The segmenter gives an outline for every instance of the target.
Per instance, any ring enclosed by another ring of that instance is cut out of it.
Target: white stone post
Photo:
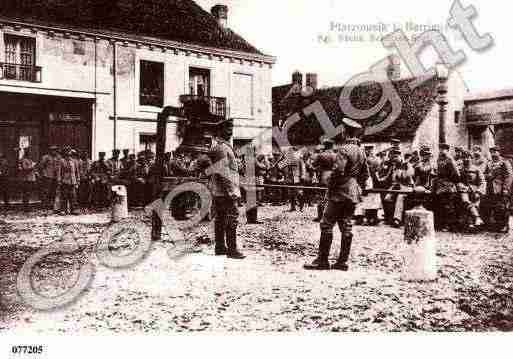
[[[437,279],[437,259],[436,255],[437,243],[435,235],[434,222],[434,212],[428,211],[421,206],[419,206],[405,213],[404,247],[403,256],[404,264],[401,279],[405,281],[433,281]]]
[[[127,191],[125,186],[119,185],[115,185],[117,186],[112,186],[113,198],[112,202],[111,217],[111,222],[119,222],[124,219],[128,218],[128,210]]]

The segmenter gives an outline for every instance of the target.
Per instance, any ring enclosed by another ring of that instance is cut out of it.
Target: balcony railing
[[[226,108],[226,98],[205,96],[191,95],[180,95],[180,101],[184,106],[185,111],[190,114],[199,116],[207,114],[215,116],[225,118],[227,113]]]
[[[25,65],[8,63],[0,63],[0,79],[9,80],[15,80],[33,82],[41,82],[41,76],[42,68],[38,66]]]

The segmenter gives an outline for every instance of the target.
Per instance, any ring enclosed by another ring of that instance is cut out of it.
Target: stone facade
[[[164,105],[180,106],[179,95],[189,94],[189,71],[191,67],[208,70],[210,74],[210,96],[226,98],[227,116],[234,119],[235,128],[234,140],[252,140],[261,150],[271,152],[271,90],[272,86],[271,71],[275,59],[270,56],[176,43],[155,38],[140,38],[129,35],[70,29],[55,28],[33,23],[22,23],[0,18],[0,63],[6,63],[6,52],[5,35],[32,38],[35,42],[35,65],[41,68],[36,81],[22,81],[4,76],[0,80],[0,94],[19,95],[22,104],[24,95],[39,96],[41,104],[50,96],[54,99],[81,99],[90,107],[90,145],[89,150],[95,159],[99,151],[110,152],[114,147],[136,151],[142,150],[141,135],[151,135],[156,133],[156,117],[161,108],[140,105],[140,61],[162,62],[164,68]],[[171,118],[168,128],[168,139],[167,150],[171,151],[179,145],[180,140],[177,136],[175,119]],[[234,113],[233,109],[238,108],[238,100],[251,105],[248,114]],[[237,76],[245,76],[247,93],[241,93],[241,88],[236,86]],[[116,139],[114,140],[114,117],[116,117]],[[46,142],[50,145],[55,139],[49,138]]]

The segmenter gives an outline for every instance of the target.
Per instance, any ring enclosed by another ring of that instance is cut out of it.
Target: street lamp
[[[447,83],[449,74],[449,70],[445,64],[436,64],[436,75],[439,82],[437,89],[438,95],[437,102],[439,106],[439,143],[446,143],[446,133],[445,129],[446,117],[448,101],[447,97],[448,89]]]

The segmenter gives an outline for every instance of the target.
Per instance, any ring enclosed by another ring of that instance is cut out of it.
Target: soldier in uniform
[[[502,233],[509,233],[509,198],[511,191],[511,187],[513,180],[513,172],[512,167],[509,161],[502,158],[499,147],[490,147],[491,160],[488,164],[485,171],[485,175],[487,182],[486,195],[483,201],[483,218],[490,229]]]
[[[130,159],[130,150],[128,149],[123,149],[122,154],[123,152],[123,156],[120,161],[121,161],[121,169],[127,168],[127,165]]]
[[[110,202],[110,190],[109,186],[111,175],[111,167],[106,164],[105,158],[106,152],[99,152],[99,159],[93,163],[91,170],[91,181],[93,193],[92,195],[93,205],[101,207],[107,207]]]
[[[333,148],[334,144],[332,140],[325,140],[324,143],[324,150],[313,159],[313,163],[314,167],[318,169],[319,176],[320,186],[327,187],[332,171],[336,158],[336,153]],[[314,220],[314,222],[320,222],[322,218],[328,199],[325,194],[319,202],[317,208],[317,216]]]
[[[6,209],[9,205],[9,187],[8,183],[10,171],[8,161],[4,154],[0,152],[0,189],[1,197],[3,200]]]
[[[286,166],[283,169],[286,175],[287,184],[293,186],[297,186],[301,184],[302,172],[303,169],[301,155],[298,147],[294,146],[286,152],[284,160],[282,165]],[[291,188],[288,193],[289,197],[290,207],[289,212],[296,212],[296,205],[298,205],[302,208],[303,204],[301,194],[296,188]]]
[[[269,183],[272,185],[279,185],[283,179],[283,172],[279,169],[278,165],[280,158],[280,152],[273,152],[273,159],[272,157],[270,168],[268,172]],[[271,201],[273,206],[278,206],[283,204],[283,188],[272,188],[270,198],[271,196]]]
[[[264,185],[264,181],[268,168],[268,164],[264,154],[260,154],[256,157],[255,166],[255,177],[257,185]],[[260,188],[256,188],[257,204],[260,205],[263,203],[264,188],[258,187]]]
[[[41,197],[42,203],[44,208],[48,209],[52,209],[55,201],[57,185],[57,174],[60,158],[57,154],[58,150],[57,146],[50,146],[49,153],[43,156],[39,164],[39,170],[41,177],[41,184],[42,190]]]
[[[120,180],[120,176],[122,168],[122,163],[120,159],[119,158],[120,152],[117,148],[112,151],[112,158],[105,162],[110,169],[111,177],[110,182],[111,180],[111,184],[116,185],[121,184]]]
[[[472,164],[472,156],[470,152],[464,151],[461,153],[462,158],[461,181],[457,186],[463,208],[467,215],[472,219],[472,223],[465,223],[466,227],[472,230],[483,225],[484,224],[480,216],[479,207],[480,200],[484,192],[484,176],[478,167]]]
[[[474,146],[472,150],[472,165],[475,166],[484,174],[488,163],[487,164],[487,160],[483,155],[481,147],[477,146]]]
[[[386,186],[391,190],[413,190],[414,184],[414,170],[410,163],[402,160],[401,151],[394,149],[391,152],[391,168],[387,176],[387,177],[381,179],[381,183],[386,183]],[[389,223],[395,227],[400,227],[402,223],[404,208],[405,208],[406,194],[396,194],[390,193],[385,196],[384,203],[389,210],[390,217],[386,218],[388,223]]]
[[[144,152],[140,152],[137,157],[136,163],[134,169],[133,175],[130,187],[131,196],[129,197],[131,201],[131,205],[135,206],[140,207],[145,205],[145,199],[146,183],[149,172],[149,167],[146,161]]]
[[[61,189],[61,210],[63,214],[69,213],[74,215],[78,214],[76,206],[77,202],[77,196],[76,192],[80,181],[80,175],[77,161],[72,156],[72,150],[67,148],[64,152],[64,156],[61,160],[57,178],[57,182]]]
[[[369,225],[373,226],[379,224],[378,212],[381,208],[381,200],[379,194],[375,193],[368,193],[363,196],[362,202],[357,205],[355,211],[355,224],[363,224],[363,219],[365,218],[368,226]],[[374,156],[373,152],[374,146],[368,145],[364,147],[367,163],[369,170],[369,177],[365,186],[368,189],[375,188],[375,183],[377,179],[376,174],[380,164],[380,162],[378,158]]]
[[[453,228],[456,216],[455,209],[455,203],[457,191],[456,185],[460,180],[460,173],[456,162],[449,153],[450,147],[448,144],[442,143],[439,146],[439,157],[437,163],[437,177],[434,185],[435,223],[443,232]]]
[[[333,237],[333,227],[338,224],[341,234],[340,254],[336,263],[332,268],[337,270],[348,271],[347,263],[349,256],[353,237],[351,220],[354,213],[355,205],[361,201],[362,188],[360,184],[365,183],[369,175],[369,172],[364,152],[357,144],[356,134],[362,127],[357,123],[348,119],[344,119],[345,129],[344,137],[340,135],[335,139],[341,142],[336,151],[336,159],[333,170],[328,182],[327,203],[320,226],[321,231],[318,257],[313,263],[303,266],[308,270],[323,270],[330,269],[330,264],[328,260]]]
[[[80,156],[79,164],[80,182],[78,192],[78,201],[81,206],[90,208],[91,204],[91,195],[92,191],[91,186],[91,172],[92,162],[89,158],[87,151],[81,151]]]
[[[237,199],[241,196],[239,175],[234,151],[229,142],[233,134],[233,121],[226,121],[219,127],[218,134],[209,156],[216,170],[211,173],[210,182],[214,202],[215,214],[215,255],[226,255],[230,258],[235,259],[243,259],[246,257],[237,249],[237,234],[238,216]]]
[[[22,184],[22,190],[23,192],[22,197],[22,201],[24,205],[25,210],[28,210],[28,206],[30,198],[34,191],[36,182],[36,164],[30,157],[30,152],[29,148],[25,148],[24,154],[22,159],[20,160],[18,168],[20,172]]]

